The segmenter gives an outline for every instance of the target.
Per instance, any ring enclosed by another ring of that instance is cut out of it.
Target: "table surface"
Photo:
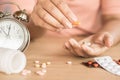
[[[84,58],[76,57],[72,55],[66,50],[65,50],[64,46],[64,42],[68,40],[71,37],[63,37],[59,36],[57,37],[53,35],[48,34],[43,30],[40,31],[40,32],[34,29],[33,32],[30,33],[36,36],[33,36],[33,40],[31,40],[31,42],[29,46],[25,52],[27,58],[27,62],[26,69],[28,69],[32,71],[32,73],[26,76],[20,75],[22,74],[17,74],[7,75],[3,73],[0,73],[0,80],[120,80],[120,77],[112,74],[108,72],[103,69],[99,68],[89,68],[79,63],[84,62],[89,60],[93,60],[93,58]],[[44,76],[40,76],[35,74],[36,71],[40,70],[40,68],[35,68],[34,66],[34,62],[35,60],[39,60],[41,64],[42,63],[49,61],[52,63],[46,67],[47,71],[45,75]],[[120,45],[119,44],[113,47],[109,50],[102,54],[104,55],[101,56],[107,55],[111,56],[114,59],[118,59],[120,58],[120,54],[119,49],[120,49]],[[82,36],[71,36],[79,40],[83,38]],[[67,61],[71,60],[73,64],[71,65],[66,64]]]

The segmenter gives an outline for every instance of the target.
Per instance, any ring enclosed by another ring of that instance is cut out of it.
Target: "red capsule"
[[[92,66],[93,64],[93,67],[98,68],[99,66],[100,65],[96,62],[93,62]]]

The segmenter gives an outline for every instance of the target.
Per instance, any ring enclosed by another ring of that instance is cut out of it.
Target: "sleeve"
[[[101,4],[102,14],[120,14],[120,0],[101,0]]]
[[[31,13],[35,4],[36,4],[36,0],[0,0],[0,3],[3,2],[11,2],[15,3],[19,5],[21,9],[26,9],[28,13]],[[2,8],[9,10],[14,11],[18,10],[16,6],[15,5],[7,4],[8,5],[3,5]],[[0,6],[1,6],[2,5],[0,5]]]

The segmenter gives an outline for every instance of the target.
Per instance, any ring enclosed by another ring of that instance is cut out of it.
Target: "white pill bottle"
[[[26,59],[25,54],[18,50],[11,49],[5,48],[1,48],[0,46],[0,72],[3,72],[7,74],[15,73],[19,73],[20,72],[25,68],[26,64]]]

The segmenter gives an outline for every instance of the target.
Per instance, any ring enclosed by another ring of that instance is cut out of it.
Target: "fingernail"
[[[113,40],[109,40],[108,45],[109,43],[109,47],[111,47],[113,44]]]
[[[78,20],[76,16],[73,14],[69,14],[70,17],[73,22],[77,21]]]
[[[82,46],[83,50],[87,50],[87,46],[84,45]]]
[[[72,28],[72,24],[67,22],[66,23],[66,27],[67,27],[71,29]]]
[[[74,45],[74,42],[71,38],[69,41],[71,44],[72,45]]]
[[[69,47],[68,43],[65,43],[65,45],[68,49]]]
[[[78,43],[74,40],[73,39],[74,44],[78,46],[79,47],[80,47],[79,43]]]

